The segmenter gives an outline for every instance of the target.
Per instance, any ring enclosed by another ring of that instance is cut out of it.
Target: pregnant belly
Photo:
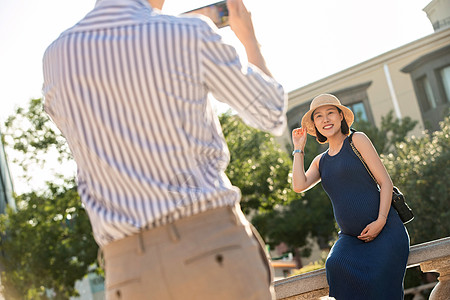
[[[356,203],[353,201],[340,201],[337,206],[335,202],[333,205],[334,213],[336,221],[342,232],[342,233],[354,236],[358,236],[365,227],[370,223],[376,220],[378,216],[379,208],[379,201],[373,200],[369,202],[365,201],[361,203]]]

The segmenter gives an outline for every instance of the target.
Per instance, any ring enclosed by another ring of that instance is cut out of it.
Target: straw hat
[[[322,106],[329,105],[333,105],[339,108],[343,113],[345,119],[349,127],[350,128],[353,123],[354,119],[354,115],[352,111],[348,108],[342,105],[336,96],[329,94],[321,94],[313,99],[310,105],[310,109],[303,117],[301,122],[301,126],[307,130],[307,133],[313,136],[316,136],[316,132],[314,123],[311,118],[314,111],[318,108]]]

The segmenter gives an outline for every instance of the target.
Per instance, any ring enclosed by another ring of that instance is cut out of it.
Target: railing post
[[[440,274],[438,278],[439,282],[433,289],[430,295],[429,300],[448,300],[450,293],[450,258],[449,256],[441,258],[424,262],[420,264],[420,267],[423,272],[436,272]]]

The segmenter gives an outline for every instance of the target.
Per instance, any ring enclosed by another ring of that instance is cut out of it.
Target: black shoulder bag
[[[394,185],[392,196],[392,205],[396,210],[402,221],[405,224],[413,220],[414,219],[414,215],[412,211],[405,201],[405,197],[398,188]],[[360,153],[353,144],[352,137],[355,130],[352,129],[352,132],[349,137],[349,141],[352,148],[355,153],[361,161],[369,174],[378,186],[379,186],[375,178],[369,169],[363,158]]]

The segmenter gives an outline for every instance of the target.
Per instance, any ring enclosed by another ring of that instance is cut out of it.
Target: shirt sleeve
[[[278,136],[282,134],[286,127],[286,111],[287,97],[282,86],[272,78],[263,73],[258,67],[249,64],[246,69],[242,67],[240,60],[235,49],[231,46],[223,43],[221,36],[210,27],[205,24],[202,36],[201,60],[203,71],[204,80],[208,89],[216,99],[229,105],[241,116],[245,123],[255,128],[267,131]]]

